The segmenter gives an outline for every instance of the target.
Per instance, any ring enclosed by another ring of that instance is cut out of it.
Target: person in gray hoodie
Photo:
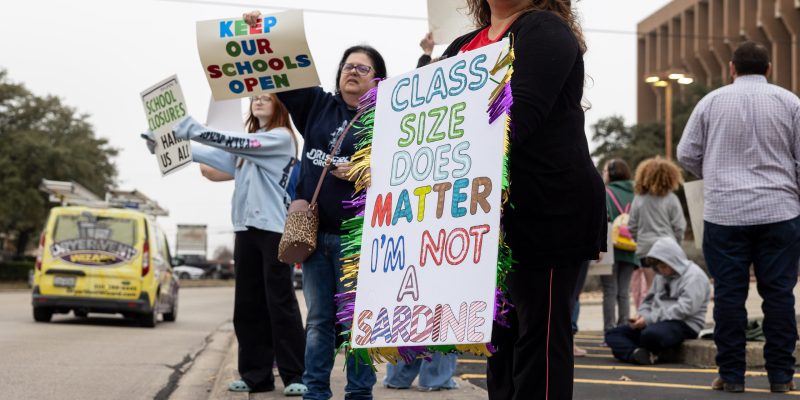
[[[238,368],[241,379],[230,382],[228,388],[235,392],[265,392],[274,390],[273,362],[277,362],[278,371],[284,385],[284,394],[288,396],[302,396],[308,389],[301,381],[304,370],[305,335],[300,312],[292,281],[292,267],[278,260],[278,246],[285,224],[290,197],[287,188],[293,166],[296,162],[297,143],[291,128],[288,111],[274,94],[262,94],[250,98],[250,115],[247,122],[249,132],[223,132],[204,126],[189,115],[174,126],[172,133],[176,140],[191,140],[192,160],[212,167],[218,180],[233,178],[235,182],[232,203],[232,218],[235,234],[234,256],[235,266],[235,291],[233,324],[239,347]],[[149,132],[144,134],[152,153],[153,133]]]
[[[618,327],[606,333],[605,339],[615,357],[622,361],[645,365],[651,365],[666,351],[677,348],[685,339],[696,338],[700,330],[704,327],[706,312],[710,297],[710,284],[708,278],[701,268],[689,260],[676,240],[672,236],[658,238],[648,252],[645,262],[658,272],[651,289],[638,311],[638,315],[630,319],[630,325]]]

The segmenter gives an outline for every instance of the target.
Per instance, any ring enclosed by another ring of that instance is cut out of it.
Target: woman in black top
[[[508,243],[517,262],[507,280],[511,301],[515,306],[511,330],[495,326],[493,337],[498,352],[488,360],[489,399],[572,399],[573,361],[570,317],[573,301],[572,296],[581,262],[597,258],[600,250],[605,250],[606,220],[604,185],[590,157],[584,130],[584,110],[581,104],[583,93],[585,43],[569,0],[468,0],[469,9],[480,29],[456,39],[443,54],[447,57],[495,42],[507,36],[512,38],[515,51],[514,72],[511,82],[513,101],[511,112],[512,126],[510,156],[510,203],[505,207],[502,221]]]

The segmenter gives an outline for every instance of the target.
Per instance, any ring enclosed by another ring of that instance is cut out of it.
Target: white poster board
[[[217,101],[212,97],[209,102],[208,111],[206,121],[206,126],[222,131],[233,132],[245,132],[244,119],[244,115],[242,111],[242,99],[237,99]]]
[[[491,339],[496,281],[501,205],[501,184],[506,114],[489,124],[487,108],[491,92],[505,73],[505,67],[491,77],[489,72],[509,41],[505,40],[381,82],[379,86],[372,146],[371,185],[367,195],[352,337],[354,348],[487,343]]]
[[[587,276],[603,275],[611,275],[613,272],[613,265],[615,261],[614,256],[614,250],[613,241],[611,235],[612,229],[612,225],[610,222],[607,226],[607,250],[605,253],[601,253],[601,259],[591,261]]]
[[[689,215],[692,228],[694,235],[695,247],[702,250],[704,227],[704,188],[703,179],[690,182],[684,183],[684,191],[686,196]]]
[[[173,126],[188,114],[181,88],[176,75],[174,75],[144,90],[141,95],[148,123],[149,130],[154,133],[155,145],[155,154],[162,177],[170,174],[186,166],[192,162],[191,146],[187,141],[176,139],[172,131]]]
[[[251,28],[240,18],[232,18],[197,22],[196,27],[197,45],[204,73],[208,81],[215,100],[242,98],[263,93],[278,92],[320,85],[314,61],[309,50],[305,35],[302,11],[287,11],[261,16],[258,24]]]
[[[434,44],[449,44],[458,37],[476,29],[471,17],[467,13],[467,4],[466,0],[427,0],[429,31],[433,33]]]

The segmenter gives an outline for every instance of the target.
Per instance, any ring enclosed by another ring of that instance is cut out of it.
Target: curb
[[[230,343],[228,350],[218,368],[212,388],[209,393],[209,399],[238,400],[246,400],[250,398],[249,393],[243,392],[232,392],[228,390],[228,383],[234,380],[239,379],[237,366],[238,356],[238,343],[232,332]]]
[[[212,396],[212,391],[224,361],[228,356],[231,346],[235,341],[231,323],[227,322],[219,327],[207,340],[206,346],[200,351],[181,377],[174,392],[169,396],[169,400],[192,400],[210,398],[217,398]]]
[[[681,347],[679,354],[679,362],[681,363],[703,368],[717,368],[715,359],[717,352],[716,346],[713,340],[693,339],[691,340],[686,340]],[[763,354],[763,350],[765,342],[755,342],[751,341],[746,343],[745,348],[746,368],[761,368],[765,366],[765,360]],[[794,354],[796,360],[800,355],[800,347],[796,347]],[[800,341],[797,345],[800,346]]]

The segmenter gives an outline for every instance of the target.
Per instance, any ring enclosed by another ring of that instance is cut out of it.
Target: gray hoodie
[[[294,161],[295,150],[290,131],[284,128],[277,128],[264,132],[260,131],[252,134],[217,131],[202,125],[191,117],[187,117],[173,128],[176,138],[193,140],[192,151],[194,161],[206,164],[235,177],[235,186],[232,202],[232,220],[235,231],[245,231],[249,227],[283,234],[289,200],[286,189]],[[238,167],[240,159],[245,161]]]
[[[647,256],[653,243],[659,238],[665,236],[674,236],[679,242],[683,240],[686,224],[680,201],[674,193],[669,193],[665,196],[645,195],[636,195],[632,203],[630,212],[629,227],[631,233],[637,244],[636,256],[640,258]]]
[[[687,258],[684,252],[673,237],[663,237],[656,240],[647,256],[663,261],[677,273],[669,278],[657,273],[650,291],[639,309],[639,313],[645,320],[648,325],[658,322],[669,320],[677,320],[684,321],[693,331],[698,332],[704,327],[707,308],[710,296],[710,284],[708,278],[701,268]]]

